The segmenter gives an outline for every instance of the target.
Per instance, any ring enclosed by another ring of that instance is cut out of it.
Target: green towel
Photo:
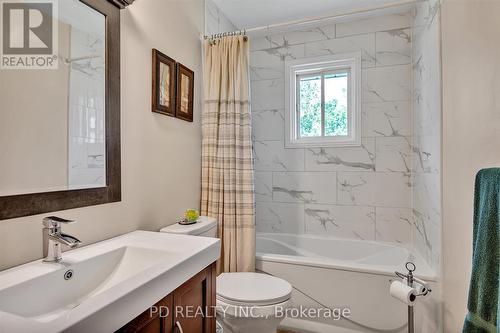
[[[482,169],[476,176],[474,205],[473,250],[472,272],[469,290],[468,307],[469,312],[464,322],[463,333],[495,333],[499,332],[498,314],[499,310],[498,304],[499,296],[499,256],[500,250],[499,246],[500,228],[500,168]]]

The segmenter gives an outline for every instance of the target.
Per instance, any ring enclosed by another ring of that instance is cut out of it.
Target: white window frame
[[[285,68],[285,148],[318,147],[336,147],[357,146],[361,146],[361,52],[354,52],[352,53],[339,54],[317,57],[286,61]],[[348,91],[348,135],[344,136],[300,137],[299,124],[297,77],[303,76],[309,74],[325,74],[335,72],[345,71],[349,70]]]

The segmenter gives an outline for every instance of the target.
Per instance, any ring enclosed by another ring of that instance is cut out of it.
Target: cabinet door
[[[116,332],[123,333],[172,333],[172,308],[173,296],[170,294],[154,305],[158,311],[151,311],[148,309],[140,315],[120,329]]]
[[[180,287],[174,291],[173,296],[173,312],[172,310],[174,329],[174,333],[216,333],[215,311],[216,299],[216,292],[215,285],[216,279],[215,264],[212,264],[185,283]]]

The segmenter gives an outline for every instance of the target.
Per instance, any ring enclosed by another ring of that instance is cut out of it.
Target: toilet
[[[239,273],[223,273],[217,277],[217,320],[223,329],[223,333],[276,333],[278,327],[283,318],[281,316],[290,305],[292,286],[285,280],[266,274],[243,272]],[[216,237],[217,221],[213,218],[201,216],[196,224],[186,225],[175,224],[162,228],[160,232],[192,235],[208,237]]]

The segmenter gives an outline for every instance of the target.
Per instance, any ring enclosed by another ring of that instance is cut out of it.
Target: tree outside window
[[[348,72],[342,72],[340,73],[319,73],[316,75],[298,76],[298,101],[299,131],[300,137],[320,137],[343,136],[348,135]]]

